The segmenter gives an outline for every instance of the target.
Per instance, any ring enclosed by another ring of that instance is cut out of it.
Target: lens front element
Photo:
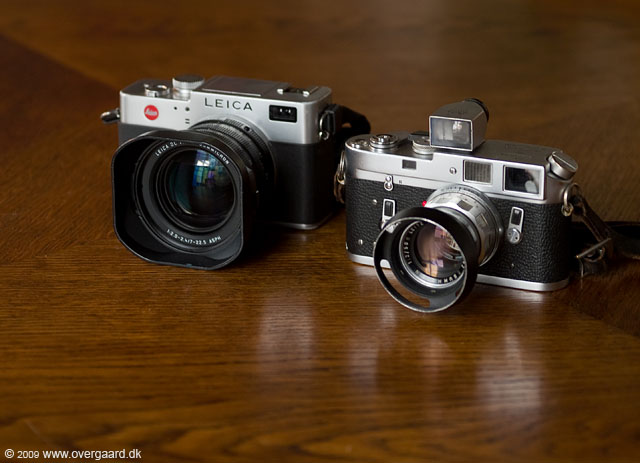
[[[401,239],[402,253],[402,261],[408,274],[419,283],[430,285],[447,285],[456,281],[462,274],[464,270],[464,258],[458,245],[450,233],[440,226],[429,222],[417,221],[406,229]]]
[[[177,226],[196,232],[208,232],[222,225],[230,215],[233,209],[235,198],[234,188],[230,173],[220,160],[211,154],[202,150],[192,148],[179,151],[173,155],[167,157],[160,169],[156,186],[161,206],[169,219],[175,222]]]

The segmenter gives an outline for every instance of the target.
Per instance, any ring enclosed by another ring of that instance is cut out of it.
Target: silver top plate
[[[351,176],[383,183],[388,176],[392,176],[394,183],[426,189],[436,189],[452,184],[467,184],[490,196],[516,199],[520,201],[534,203],[561,203],[563,190],[571,183],[571,179],[561,179],[550,172],[548,158],[553,152],[561,152],[558,148],[495,140],[487,140],[471,153],[467,153],[435,147],[431,153],[417,153],[408,132],[392,132],[400,140],[394,148],[380,149],[371,146],[369,142],[370,135],[357,136],[347,140],[347,169]],[[475,178],[464,172],[472,167],[475,172],[482,172],[482,177],[475,173]]]
[[[283,82],[217,76],[209,79],[197,88],[189,91],[171,92],[161,96],[148,96],[145,91],[145,87],[162,85],[172,88],[172,82],[168,80],[144,79],[131,84],[120,92],[121,123],[146,126],[151,130],[160,129],[183,130],[206,120],[232,118],[252,125],[264,133],[270,141],[299,144],[310,144],[319,142],[319,117],[325,107],[331,103],[331,90],[327,87],[312,87],[303,91]],[[272,120],[269,116],[269,108],[273,105],[295,108],[297,116],[295,122]]]

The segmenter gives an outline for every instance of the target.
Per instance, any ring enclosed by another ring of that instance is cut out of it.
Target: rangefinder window
[[[490,184],[492,183],[492,167],[490,163],[484,163],[472,161],[465,160],[463,164],[464,168],[464,181],[481,183]]]

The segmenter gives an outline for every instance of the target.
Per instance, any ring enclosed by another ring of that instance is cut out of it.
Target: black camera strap
[[[338,202],[344,204],[344,188],[345,160],[344,145],[347,139],[355,135],[366,134],[370,133],[370,126],[369,122],[364,115],[358,113],[345,106],[334,104],[327,106],[320,119],[320,139],[326,139],[333,134],[335,136],[336,146],[336,160],[337,168],[334,180],[334,196]]]
[[[640,222],[624,222],[620,221],[608,222],[603,221],[589,205],[576,183],[566,190],[563,207],[563,213],[568,216],[572,215],[578,220],[573,223],[572,230],[575,240],[575,255],[579,267],[578,272],[581,277],[606,271],[608,267],[608,261],[617,258],[640,259]]]
[[[366,134],[370,132],[370,126],[369,122],[365,116],[352,110],[348,107],[336,104],[330,104],[322,113],[319,124],[320,128],[320,138],[325,140],[334,135],[338,150],[338,154],[342,151],[345,141],[352,136],[362,134]]]

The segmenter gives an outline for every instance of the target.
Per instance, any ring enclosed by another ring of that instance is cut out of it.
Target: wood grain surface
[[[487,103],[491,112],[488,137],[561,147],[579,161],[578,181],[595,209],[606,219],[640,221],[640,8],[635,2],[477,1],[331,2],[77,2],[3,2],[0,17],[0,359],[0,450],[99,450],[140,449],[143,462],[640,462],[640,262],[619,263],[608,274],[572,282],[568,288],[552,293],[533,293],[477,284],[468,300],[440,314],[421,315],[400,307],[384,292],[371,268],[350,263],[344,250],[345,212],[314,232],[268,229],[255,252],[227,268],[212,273],[146,264],[119,244],[112,229],[110,161],[116,146],[116,129],[101,125],[99,114],[118,105],[118,90],[141,77],[167,78],[187,71],[332,86],[335,100],[367,114],[376,131],[424,129],[429,112],[444,104],[474,95]],[[45,463],[44,456],[24,461]]]

